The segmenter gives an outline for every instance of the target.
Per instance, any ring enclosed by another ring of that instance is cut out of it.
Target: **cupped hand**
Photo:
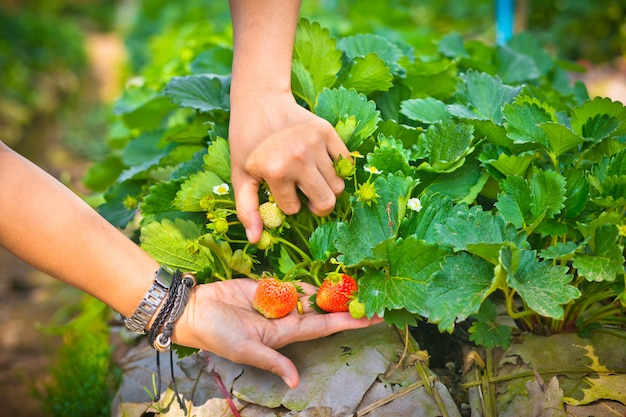
[[[340,156],[349,158],[349,151],[330,123],[297,104],[290,92],[268,94],[260,100],[255,98],[235,100],[231,103],[231,113],[229,139],[231,152],[232,180],[238,217],[243,224],[250,242],[255,243],[260,239],[263,225],[258,209],[259,205],[258,193],[262,183],[266,183],[275,201],[285,214],[295,214],[302,208],[298,190],[307,197],[309,209],[316,215],[325,216],[333,210],[337,197],[344,190],[344,180],[336,174],[333,163]]]
[[[281,319],[267,319],[252,308],[252,299],[258,283],[246,277],[196,286],[192,291],[189,303],[183,315],[176,324],[172,340],[178,344],[209,351],[237,363],[250,365],[279,375],[289,387],[294,388],[299,384],[299,374],[292,361],[275,350],[295,342],[317,339],[343,330],[363,328],[383,321],[379,317],[356,319],[352,318],[349,313],[320,314],[314,311],[309,305],[308,297],[316,291],[314,286],[304,283],[300,284],[306,294],[300,296],[305,311],[300,315],[296,310]]]

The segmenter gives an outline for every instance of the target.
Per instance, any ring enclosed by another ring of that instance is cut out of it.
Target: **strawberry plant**
[[[279,227],[266,227],[261,244],[250,245],[236,216],[232,189],[228,140],[229,76],[223,73],[223,43],[203,44],[204,50],[184,56],[186,72],[160,83],[136,84],[127,89],[116,105],[118,118],[110,130],[115,152],[92,171],[90,179],[118,176],[105,193],[101,213],[120,228],[136,224],[140,246],[161,263],[195,272],[202,283],[245,276],[259,278],[267,270],[286,280],[295,279],[320,285],[326,275],[339,269],[358,279],[359,297],[367,316],[380,315],[392,326],[416,325],[420,319],[436,323],[441,331],[452,331],[458,323],[471,320],[471,339],[485,346],[508,346],[512,329],[496,320],[496,307],[501,306],[518,329],[543,334],[573,331],[586,334],[601,326],[624,326],[624,240],[626,229],[626,107],[607,98],[589,98],[584,85],[568,82],[567,71],[576,67],[551,56],[528,34],[517,35],[504,46],[491,46],[478,41],[466,41],[456,34],[413,44],[399,36],[387,37],[368,33],[338,38],[318,23],[302,20],[298,27],[292,69],[292,90],[300,104],[331,123],[352,153],[354,166],[338,160],[336,169],[346,180],[346,188],[331,215],[322,219],[306,211],[290,216],[272,215]],[[262,203],[272,200],[264,190],[259,196]]]

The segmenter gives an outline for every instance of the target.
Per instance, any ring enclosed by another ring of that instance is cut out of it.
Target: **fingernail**
[[[293,388],[291,380],[287,377],[286,376],[282,378],[286,384],[287,385],[291,388]]]
[[[246,227],[245,231],[248,241],[251,241],[251,230],[247,228]]]

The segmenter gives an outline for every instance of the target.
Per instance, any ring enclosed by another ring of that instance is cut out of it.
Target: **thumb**
[[[263,228],[263,224],[259,212],[259,205],[258,192],[260,184],[254,180],[248,179],[241,182],[236,186],[233,184],[234,188],[237,216],[241,222],[245,229],[248,240],[253,244],[257,243],[260,239]]]
[[[299,383],[299,375],[297,369],[292,361],[277,351],[263,344],[253,344],[244,350],[255,353],[252,355],[246,355],[244,363],[270,372],[277,375],[282,378],[285,383],[292,389],[297,387]]]

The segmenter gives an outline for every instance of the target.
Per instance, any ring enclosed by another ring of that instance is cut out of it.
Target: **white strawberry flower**
[[[379,170],[375,167],[373,166],[364,166],[364,170],[369,173],[372,174],[380,174],[383,172]]]
[[[213,187],[213,193],[217,195],[225,195],[229,193],[229,185],[225,183],[223,183]]]
[[[410,198],[407,203],[407,207],[411,210],[418,212],[423,208],[422,204],[419,198]]]

